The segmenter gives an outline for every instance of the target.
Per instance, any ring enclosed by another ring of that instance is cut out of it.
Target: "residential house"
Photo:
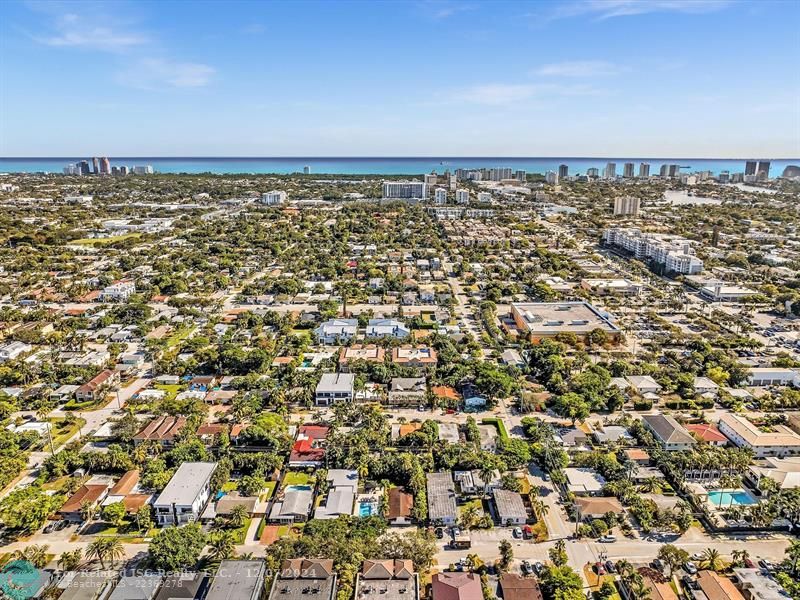
[[[84,520],[83,512],[85,507],[92,509],[97,508],[108,493],[108,484],[95,483],[84,484],[71,495],[58,511],[61,518],[73,522],[80,522]]]
[[[483,395],[473,383],[469,382],[461,383],[461,394],[463,398],[464,406],[464,410],[469,411],[479,411],[484,409],[488,402],[487,398]]]
[[[575,499],[575,505],[581,520],[591,520],[604,518],[609,512],[619,516],[624,514],[624,508],[620,502],[614,497],[580,497]]]
[[[218,463],[213,462],[183,462],[179,467],[154,503],[154,509],[157,523],[161,525],[180,525],[197,521],[210,496],[210,481]]]
[[[347,372],[349,363],[353,361],[362,361],[379,364],[383,363],[385,358],[385,351],[383,348],[373,344],[365,345],[357,344],[347,347],[341,347],[339,354],[339,366],[342,371]]]
[[[288,467],[297,468],[313,467],[318,468],[324,466],[325,450],[324,444],[330,429],[330,427],[314,425],[301,425],[298,430],[297,436],[290,453]]]
[[[443,572],[432,575],[432,600],[483,600],[483,595],[480,577],[477,573],[455,572]]]
[[[349,373],[323,373],[315,391],[315,401],[317,406],[329,406],[340,401],[352,402],[354,397],[354,384],[355,378],[353,374]]]
[[[288,486],[282,493],[280,497],[274,501],[269,516],[269,521],[279,523],[286,523],[305,522],[308,518],[312,508],[314,497],[314,493],[310,486]]]
[[[441,422],[438,423],[439,431],[439,440],[452,444],[456,444],[460,442],[460,435],[459,428],[457,423]]]
[[[719,423],[719,429],[731,442],[740,447],[750,448],[753,452],[756,459],[770,456],[782,457],[800,455],[800,436],[788,427],[780,424],[771,425],[767,428],[762,428],[743,416],[730,413],[726,413],[721,416]]]
[[[327,496],[314,512],[314,519],[333,519],[343,515],[352,515],[355,498],[358,491],[359,477],[357,470],[343,469],[328,469],[326,479],[328,486]]]
[[[445,525],[455,525],[458,515],[454,482],[450,471],[442,472],[429,473],[426,475],[427,483],[428,519],[433,523],[439,523]]]
[[[392,348],[391,358],[392,362],[401,366],[422,369],[436,366],[438,359],[437,351],[431,347],[423,345],[411,346],[410,344],[399,347]]]
[[[104,570],[99,571],[72,571],[65,573],[56,585],[56,589],[63,590],[58,600],[96,600],[99,598],[104,598],[108,593],[114,582],[112,577],[116,577],[116,571]]]
[[[459,484],[459,488],[462,494],[472,495],[479,494],[484,494],[499,488],[503,485],[500,472],[496,468],[493,472],[492,476],[488,482],[483,480],[479,468],[467,471],[455,471],[454,476],[455,482]]]
[[[119,372],[106,369],[86,383],[79,387],[75,392],[77,402],[94,402],[102,399],[107,391],[119,383]]]
[[[703,570],[697,574],[696,582],[700,591],[703,592],[708,600],[745,600],[743,595],[729,578],[718,575],[715,571]]]
[[[656,414],[651,415],[644,415],[642,418],[643,424],[654,436],[656,440],[665,450],[672,451],[676,451],[689,450],[695,445],[696,441],[689,432],[670,415]]]
[[[424,403],[426,395],[427,387],[426,379],[423,377],[410,378],[396,377],[390,381],[390,388],[387,397],[387,404],[390,406],[416,406]]]
[[[500,488],[493,490],[493,497],[496,514],[499,523],[506,526],[517,525],[522,525],[526,523],[528,516],[523,500],[519,493],[512,491]]]
[[[696,376],[694,380],[694,389],[696,393],[708,398],[714,399],[718,397],[719,393],[719,385],[709,378],[707,377]]]
[[[370,319],[367,325],[365,334],[367,338],[384,338],[405,339],[411,335],[410,329],[404,325],[401,321],[393,319]]]
[[[710,424],[701,423],[703,424],[689,424],[684,427],[698,439],[714,446],[722,446],[726,445],[728,441],[727,437],[720,432],[717,426]]]
[[[181,571],[176,573],[169,574],[165,577],[163,585],[154,600],[198,600],[204,596],[208,584],[210,580],[206,573],[202,572]]]
[[[738,586],[746,600],[785,600],[790,596],[786,591],[770,574],[759,568],[734,568],[733,570],[735,577],[738,582]]]
[[[563,470],[567,479],[567,489],[577,496],[596,495],[600,494],[606,482],[603,476],[593,469],[585,467],[578,468],[570,467]]]
[[[523,577],[517,574],[507,573],[503,573],[499,579],[501,594],[503,600],[544,600],[537,578]]]
[[[164,415],[155,418],[133,436],[133,440],[136,445],[149,441],[157,442],[163,446],[168,446],[175,443],[179,434],[185,427],[187,423],[187,418],[183,416],[176,416]]]
[[[651,376],[638,376],[632,375],[625,378],[633,389],[634,388],[640,395],[645,396],[648,394],[653,394],[657,395],[661,392],[662,388]]]
[[[767,457],[750,466],[745,476],[752,484],[755,487],[760,489],[760,483],[763,478],[768,478],[777,483],[780,490],[800,488],[800,457],[793,456],[785,458]]]
[[[269,596],[269,600],[306,600],[310,595],[319,600],[333,600],[336,594],[336,574],[333,568],[333,561],[329,559],[298,559],[283,560],[280,571],[274,579]]]
[[[152,573],[139,573],[130,575],[123,574],[110,595],[106,597],[106,600],[152,600],[161,586],[164,576],[160,574]]]
[[[203,600],[263,600],[265,596],[265,589],[267,574],[266,562],[262,559],[253,559],[249,560],[222,560]]]
[[[414,571],[412,559],[388,559],[386,560],[365,560],[356,578],[355,587],[355,597],[359,600],[419,600],[419,587],[417,575]]]
[[[411,525],[413,522],[412,514],[414,502],[414,496],[402,487],[391,487],[388,492],[388,512],[385,517],[390,526],[402,526]]]
[[[357,335],[358,323],[358,319],[333,319],[325,322],[315,329],[314,334],[319,342],[328,345],[332,345],[344,343],[352,339]]]
[[[646,569],[642,568],[639,571],[643,578],[644,584],[649,591],[649,600],[679,600],[677,595],[669,583],[661,581],[657,581],[651,577],[649,573]],[[639,600],[635,594],[626,584],[627,580],[619,579],[619,587],[622,597],[626,600]]]

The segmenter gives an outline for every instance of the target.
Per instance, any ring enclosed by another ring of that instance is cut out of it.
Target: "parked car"
[[[608,534],[603,536],[597,540],[601,543],[612,543],[616,541],[616,537],[612,535]]]
[[[683,567],[684,570],[691,575],[697,574],[698,570],[698,568],[695,563],[694,563],[690,561],[684,564]]]
[[[515,527],[512,532],[513,537],[516,538],[522,538],[523,533],[521,528],[519,527]]]
[[[56,527],[57,523],[56,522],[52,522],[46,526],[43,530],[43,534],[48,534],[54,531]]]
[[[531,539],[533,536],[532,529],[529,525],[525,525],[522,529],[524,539]]]
[[[443,539],[444,535],[444,532],[442,528],[436,528],[435,531],[435,535],[437,538],[438,539]]]
[[[529,561],[525,560],[523,560],[521,564],[521,571],[523,575],[530,575],[534,573],[533,567]]]
[[[606,560],[605,564],[605,568],[608,573],[613,574],[617,572],[616,568],[612,560]]]
[[[599,561],[594,564],[594,569],[598,576],[604,576],[606,572],[604,566],[602,562]]]
[[[695,552],[697,553],[692,554],[690,558],[691,558],[692,561],[701,561],[705,558],[703,553]]]
[[[543,573],[544,569],[544,565],[541,561],[536,561],[533,565],[533,569],[537,576],[541,575]]]

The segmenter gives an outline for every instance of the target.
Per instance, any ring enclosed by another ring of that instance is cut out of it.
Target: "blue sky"
[[[797,0],[748,2],[717,0],[568,0],[564,2],[491,1],[327,2],[21,2],[0,1],[0,156],[108,155],[271,156],[401,156],[406,155],[800,157],[800,4]]]

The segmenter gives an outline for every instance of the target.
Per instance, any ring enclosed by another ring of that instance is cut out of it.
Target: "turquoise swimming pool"
[[[360,502],[358,511],[359,517],[367,517],[379,514],[378,513],[378,507],[377,503],[371,502]]]
[[[744,490],[736,490],[732,491],[712,491],[708,492],[708,498],[710,502],[716,506],[726,507],[733,505],[750,505],[757,504],[757,500],[752,497],[749,493]]]

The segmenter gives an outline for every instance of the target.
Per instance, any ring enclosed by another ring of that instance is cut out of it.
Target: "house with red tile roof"
[[[686,429],[697,438],[710,444],[716,446],[724,446],[728,441],[726,436],[720,432],[716,425],[710,424],[690,424],[685,426]]]
[[[483,594],[479,575],[474,573],[458,572],[443,572],[432,575],[432,596],[433,600],[483,600]]]

